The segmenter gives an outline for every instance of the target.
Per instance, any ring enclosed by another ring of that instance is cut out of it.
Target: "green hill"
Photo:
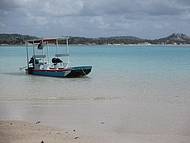
[[[190,37],[182,33],[174,33],[164,38],[163,38],[151,40],[147,39],[142,39],[137,37],[129,36],[119,36],[105,37],[95,38],[77,37],[70,37],[69,39],[69,43],[72,44],[77,44],[94,45],[113,44],[190,44]],[[38,37],[34,36],[25,35],[17,34],[0,34],[0,44],[17,45],[25,44],[24,43],[24,41],[34,39],[38,39]],[[60,43],[65,44],[65,41],[60,41]]]
[[[6,44],[13,45],[17,44],[15,45],[20,44],[24,44],[25,39],[26,40],[36,39],[39,37],[26,35],[16,34],[0,34],[0,44]]]

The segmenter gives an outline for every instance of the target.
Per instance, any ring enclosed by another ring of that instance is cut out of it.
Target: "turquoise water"
[[[54,96],[58,98],[62,98],[66,97],[77,98],[78,96],[83,98],[98,97],[107,97],[107,96],[119,98],[119,96],[132,95],[139,95],[139,93],[146,95],[153,94],[158,95],[185,94],[189,94],[189,90],[188,86],[190,82],[190,48],[188,47],[182,48],[173,46],[171,47],[155,46],[151,47],[141,46],[70,46],[70,62],[72,66],[85,65],[92,65],[93,67],[92,73],[86,78],[78,79],[62,79],[42,77],[38,77],[26,75],[24,71],[19,71],[19,67],[26,66],[26,51],[24,47],[9,46],[11,47],[0,47],[0,66],[1,88],[0,86],[1,96],[5,97],[16,98],[17,95],[21,97],[17,99],[40,98],[46,99],[49,96]],[[65,94],[60,94],[63,90]],[[53,49],[49,50],[53,53]],[[51,94],[54,90],[54,95]],[[43,90],[39,92],[42,88]]]
[[[92,71],[87,77],[70,79],[45,77],[26,75],[24,71],[20,71],[19,67],[25,66],[26,52],[24,47],[14,46],[6,47],[0,46],[0,119],[20,120],[33,121],[39,120],[45,124],[57,127],[61,127],[71,129],[78,129],[87,134],[101,133],[100,137],[104,133],[108,133],[108,139],[111,134],[113,138],[122,138],[124,143],[126,139],[125,134],[133,134],[148,135],[158,141],[163,134],[177,135],[176,139],[181,136],[190,136],[189,123],[190,118],[189,114],[190,94],[190,46],[179,47],[175,46],[109,46],[70,46],[70,52],[71,56],[70,59],[71,65],[93,65]],[[99,123],[105,122],[104,126]],[[137,140],[136,135],[133,140]],[[157,136],[152,136],[153,133]],[[164,138],[171,138],[167,136]]]

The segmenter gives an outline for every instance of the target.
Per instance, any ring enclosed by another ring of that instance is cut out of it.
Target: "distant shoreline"
[[[142,44],[103,44],[99,45],[91,44],[68,44],[71,46],[86,46],[84,47],[89,46],[93,46],[91,47],[96,46],[111,46],[109,47],[113,46],[117,47],[121,46],[128,47],[138,47],[136,46],[142,47],[146,47],[144,46],[149,47],[154,47],[158,46],[169,47],[180,47],[178,48],[183,47],[190,47],[190,44],[183,44],[179,45],[173,44],[164,44],[166,45],[160,44],[148,44],[150,45]],[[22,46],[20,47],[25,47],[25,44],[17,44],[19,45],[15,44],[10,45],[6,44],[0,44],[0,47],[5,47],[10,48],[12,46],[17,47]],[[58,44],[61,45],[66,45],[64,44]]]
[[[169,36],[157,39],[146,39],[140,38],[133,36],[118,36],[104,37],[94,38],[78,37],[68,36],[69,38],[69,44],[74,45],[183,45],[190,44],[190,36],[188,36],[182,33],[174,33],[170,35]],[[25,44],[25,41],[35,39],[42,39],[39,37],[27,35],[15,34],[0,34],[0,45],[21,45]],[[60,44],[66,44],[64,40],[60,40],[59,43]]]

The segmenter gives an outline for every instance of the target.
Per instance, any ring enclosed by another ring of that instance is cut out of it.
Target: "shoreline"
[[[186,135],[168,134],[146,134],[138,133],[114,134],[109,132],[105,132],[101,134],[96,133],[98,132],[93,133],[85,134],[80,133],[78,130],[74,129],[67,130],[63,129],[59,129],[43,125],[40,121],[38,121],[31,123],[25,121],[15,120],[0,120],[0,143],[116,143],[114,142],[122,143],[126,142],[139,143],[167,143],[171,142],[176,143],[185,142],[183,143],[188,143],[190,139],[190,136]]]
[[[93,46],[91,47],[96,46],[112,46],[117,47],[118,45],[118,47],[122,46],[129,47],[138,47],[136,46],[143,47],[145,46],[150,47],[155,47],[159,46],[168,47],[180,47],[178,48],[189,47],[190,45],[190,44],[183,44],[179,45],[171,44],[149,44],[151,45],[147,44],[148,45],[144,44],[68,44],[72,47],[73,46],[86,46],[84,47],[89,46]],[[24,47],[25,47],[25,44],[19,45],[13,45],[15,44],[11,45],[1,45],[0,43],[0,48],[3,47],[11,48],[10,47],[10,46],[19,47],[17,48]],[[61,45],[66,45],[64,44],[58,44]]]
[[[40,121],[36,121],[35,123],[30,123],[25,121],[13,120],[14,121],[8,120],[0,120],[0,143],[41,143],[42,141],[45,143],[60,143],[64,142],[71,143],[81,140],[80,141],[84,142],[86,141],[82,141],[77,130],[73,129],[74,130],[68,130],[60,129],[49,127],[43,125],[42,126]]]

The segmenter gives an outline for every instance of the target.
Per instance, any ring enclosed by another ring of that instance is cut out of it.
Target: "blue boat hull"
[[[80,66],[78,67],[73,67],[71,68],[71,72],[67,75],[66,76],[67,78],[82,77],[87,75],[91,72],[92,66]]]
[[[52,72],[44,71],[38,72],[40,71],[36,71],[32,72],[32,75],[47,76],[54,77],[65,77],[66,76],[66,72],[65,71],[61,72]]]
[[[87,75],[91,72],[92,66],[81,66],[77,67],[71,67],[66,69],[52,70],[35,70],[31,68],[32,69],[28,69],[26,70],[28,73],[29,74],[43,76],[56,77],[69,78],[82,77]]]

